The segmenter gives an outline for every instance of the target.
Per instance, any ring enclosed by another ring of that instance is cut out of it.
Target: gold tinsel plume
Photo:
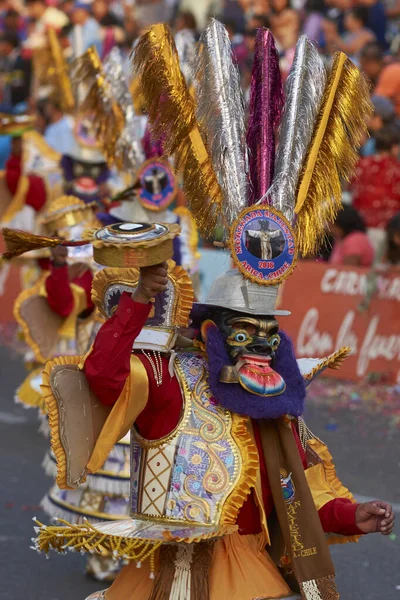
[[[145,104],[152,130],[155,136],[163,140],[165,154],[174,155],[176,168],[182,172],[184,190],[194,216],[201,232],[208,237],[218,217],[222,212],[222,192],[217,179],[196,118],[195,103],[180,69],[178,54],[168,25],[158,24],[151,27],[138,43],[133,56],[133,63]]]

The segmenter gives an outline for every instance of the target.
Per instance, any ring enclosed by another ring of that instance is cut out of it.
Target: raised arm
[[[124,292],[122,296],[115,314],[101,327],[96,337],[93,349],[85,362],[84,371],[91,388],[101,403],[107,405],[113,405],[118,400],[126,380],[130,373],[130,360],[133,344],[145,324],[151,309],[151,299],[158,293],[165,291],[167,284],[167,265],[163,263],[158,265],[141,269],[139,284],[133,295]]]

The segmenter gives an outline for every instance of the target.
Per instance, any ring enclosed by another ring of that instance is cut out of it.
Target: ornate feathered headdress
[[[286,87],[286,100],[284,105],[278,58],[272,35],[267,29],[258,30],[251,86],[250,108],[247,131],[238,71],[233,62],[228,34],[222,24],[213,19],[200,38],[193,63],[194,97],[190,94],[179,64],[178,53],[167,25],[154,25],[140,40],[133,54],[133,65],[140,82],[154,136],[164,136],[166,154],[175,154],[177,168],[182,171],[184,191],[202,234],[211,238],[218,217],[229,232],[232,255],[239,269],[245,277],[263,285],[276,285],[290,273],[299,250],[304,256],[317,252],[328,222],[334,219],[341,204],[341,182],[351,176],[371,108],[368,85],[360,72],[341,51],[336,54],[331,68],[326,68],[316,49],[305,36],[300,37]],[[276,158],[275,139],[280,121]]]
[[[116,162],[119,167],[123,163],[123,157],[116,151],[117,143],[121,136],[126,122],[123,110],[117,100],[113,86],[114,82],[107,79],[104,67],[94,47],[91,47],[80,57],[74,61],[72,80],[78,91],[78,107],[80,111],[91,118],[95,137],[107,159],[111,163]]]

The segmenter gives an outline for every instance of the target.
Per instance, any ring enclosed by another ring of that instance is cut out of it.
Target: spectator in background
[[[182,11],[177,14],[175,18],[174,27],[175,32],[184,31],[184,30],[189,31],[196,37],[198,34],[197,29],[197,25],[195,17],[192,12],[188,11]]]
[[[101,58],[104,59],[115,45],[122,42],[125,36],[122,21],[115,16],[109,9],[109,5],[107,0],[94,0],[91,6],[92,15],[100,26],[100,32],[102,44],[102,53]]]
[[[244,40],[244,36],[237,31],[236,26],[236,21],[225,21],[224,25],[227,30],[232,46],[233,55],[240,70],[242,72],[246,69],[247,61],[249,52],[246,44]]]
[[[395,109],[393,104],[389,99],[382,96],[373,95],[371,98],[374,108],[374,112],[368,123],[368,130],[369,136],[361,147],[360,150],[360,155],[365,157],[375,154],[376,150],[375,134],[387,125],[395,124],[396,118]]]
[[[123,23],[119,18],[109,10],[109,3],[105,0],[94,0],[91,6],[93,16],[100,25],[104,27],[122,27]]]
[[[400,266],[400,212],[391,218],[386,227],[386,255],[384,256],[383,261],[392,266]]]
[[[45,118],[46,125],[44,131],[44,137],[46,141],[50,146],[61,154],[70,154],[75,147],[76,143],[73,132],[73,122],[71,117],[65,115],[58,103],[52,100],[47,100],[43,108],[43,114]]]
[[[400,63],[392,63],[385,66],[383,49],[375,42],[369,42],[363,49],[360,55],[360,66],[362,70],[370,80],[375,89],[375,94],[390,99],[394,104],[397,116],[400,117]]]
[[[303,22],[302,31],[308,38],[319,46],[323,44],[323,27],[325,7],[324,0],[307,0],[305,7],[305,17]]]
[[[246,26],[246,21],[243,6],[242,8],[241,3],[236,0],[225,0],[221,11],[219,17],[220,20],[225,23],[229,23],[234,31],[239,34],[243,34]]]
[[[327,20],[326,24],[334,29],[339,35],[343,35],[345,32],[344,20],[346,11],[351,8],[353,4],[352,0],[325,0],[326,8],[325,15]],[[323,43],[323,47],[325,47],[325,40]]]
[[[31,61],[23,57],[21,52],[19,39],[16,33],[6,33],[0,35],[0,65],[1,87],[1,112],[13,112],[17,113],[26,111],[28,100],[30,96],[32,73],[32,66]]]
[[[344,19],[345,33],[341,37],[337,31],[332,30],[332,36],[327,36],[327,40],[331,51],[339,49],[346,53],[354,61],[358,64],[361,52],[364,46],[369,42],[374,41],[375,35],[371,30],[367,28],[368,16],[368,11],[365,7],[357,6],[346,11]]]
[[[27,24],[25,19],[15,10],[11,9],[6,12],[4,16],[1,17],[0,24],[1,31],[4,32],[14,34],[18,37],[19,41],[22,42],[26,40],[27,36]]]
[[[299,20],[299,13],[291,8],[289,0],[271,0],[271,12],[270,14],[271,30],[274,36],[279,51],[284,52],[294,47],[299,36],[300,21]]]
[[[34,27],[29,36],[26,45],[30,48],[41,48],[47,46],[46,31],[49,27],[60,30],[69,23],[69,19],[65,13],[53,6],[48,6],[45,0],[26,0],[26,5],[28,16],[34,23]]]
[[[91,16],[91,5],[84,2],[77,2],[74,6],[71,16],[73,27],[70,35],[71,45],[73,49],[73,54],[75,58],[81,56],[86,50],[92,46],[94,46],[100,56],[102,55],[102,40],[101,25]]]
[[[330,227],[330,232],[334,239],[333,248],[329,258],[329,262],[334,265],[348,265],[369,267],[373,264],[374,256],[374,249],[366,233],[365,223],[359,213],[352,206],[344,205],[339,212],[335,221]]]
[[[385,4],[380,0],[357,0],[356,5],[367,8],[368,14],[367,26],[374,34],[377,41],[383,50],[386,50],[388,47],[386,39],[387,22],[385,10]]]
[[[353,205],[360,213],[368,228],[372,240],[377,243],[382,236],[382,232],[393,215],[400,211],[400,162],[398,158],[400,139],[399,129],[394,125],[387,125],[375,133],[376,151],[374,155],[361,158],[357,166],[355,177],[350,186],[353,199]],[[376,229],[381,231],[374,231]]]
[[[75,3],[75,0],[62,0],[60,4],[59,5],[60,10],[61,10],[66,14],[71,22],[71,18]]]

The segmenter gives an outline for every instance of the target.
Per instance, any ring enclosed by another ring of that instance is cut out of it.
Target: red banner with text
[[[299,263],[294,273],[284,284],[280,298],[279,307],[293,312],[290,317],[280,317],[280,326],[292,336],[298,357],[323,357],[344,346],[348,346],[353,350],[339,371],[326,370],[327,375],[343,379],[360,380],[373,373],[384,376],[389,382],[400,383],[400,272],[387,273],[377,276],[374,293],[368,306],[361,311],[360,306],[364,300],[371,281],[369,270],[355,267],[336,267],[325,264],[305,261]]]

